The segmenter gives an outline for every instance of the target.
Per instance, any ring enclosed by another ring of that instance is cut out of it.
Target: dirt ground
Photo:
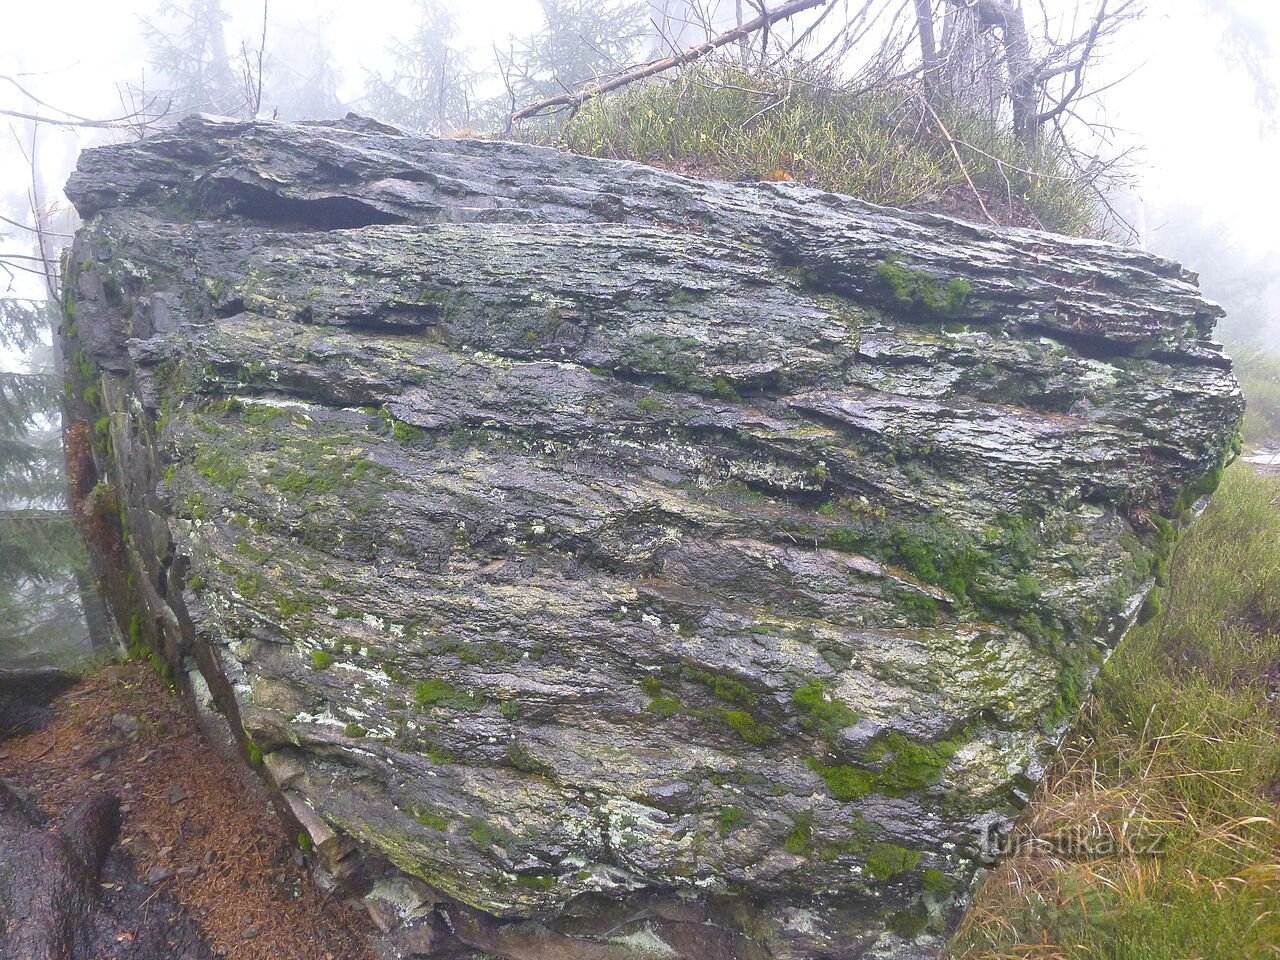
[[[365,913],[317,888],[304,867],[296,842],[256,790],[208,744],[175,697],[147,663],[129,662],[103,668],[54,698],[43,730],[15,733],[0,742],[0,776],[27,792],[35,803],[56,822],[77,802],[96,792],[113,792],[122,800],[123,825],[116,849],[132,860],[142,884],[168,895],[186,910],[213,955],[233,960],[372,960],[365,938],[373,928]],[[114,886],[109,876],[102,883],[108,895]]]

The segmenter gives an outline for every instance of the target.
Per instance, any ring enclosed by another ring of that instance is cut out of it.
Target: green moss
[[[829,693],[822,681],[815,679],[803,685],[794,691],[791,698],[792,704],[801,714],[806,725],[819,730],[828,736],[833,736],[839,729],[854,724],[859,718],[857,713]]]
[[[263,762],[263,753],[261,749],[257,744],[250,740],[247,747],[248,759],[251,766],[256,767],[260,767]]]
[[[876,751],[879,756],[889,755],[889,759],[882,771],[875,775],[875,783],[878,789],[889,795],[899,796],[909,791],[922,789],[937,782],[943,770],[959,748],[960,744],[951,740],[928,744],[918,742],[894,731]]]
[[[967,280],[957,277],[944,282],[925,271],[909,269],[894,258],[890,258],[876,268],[875,275],[897,306],[907,310],[916,311],[931,319],[942,317],[955,317],[963,310],[971,290],[971,285]]]
[[[457,687],[445,680],[438,678],[434,678],[417,683],[414,689],[414,701],[421,708],[427,709],[437,707],[476,712],[482,709],[486,702],[483,697],[471,691]]]
[[[654,413],[664,409],[664,403],[660,399],[653,397],[642,397],[636,401],[636,406],[640,411],[648,413]]]
[[[663,693],[662,680],[658,674],[649,674],[640,681],[641,690],[651,698],[645,710],[665,719],[678,715],[686,715],[702,719],[717,719],[726,724],[745,741],[754,745],[760,745],[772,738],[772,730],[746,710],[719,707],[704,709],[688,706],[674,696]],[[746,686],[733,679],[707,671],[691,668],[680,670],[672,666],[663,669],[671,676],[682,676],[705,686],[718,698],[733,703],[753,703],[756,697]]]
[[[1088,665],[1089,661],[1087,653],[1075,648],[1070,648],[1060,654],[1057,674],[1055,680],[1057,695],[1055,701],[1046,717],[1045,725],[1049,728],[1053,728],[1076,714],[1082,704],[1087,691]]]
[[[829,527],[817,533],[828,547],[846,552],[871,554],[888,563],[903,567],[922,581],[944,587],[961,600],[968,597],[979,575],[991,562],[969,533],[957,527],[940,515],[933,515],[918,522],[868,526],[865,522],[856,525]],[[802,535],[812,536],[815,532],[801,530]]]
[[[720,808],[717,817],[717,829],[720,836],[724,837],[747,821],[746,812],[740,807],[733,805],[725,805]]]
[[[727,724],[746,742],[753,745],[762,745],[772,738],[773,731],[769,726],[758,721],[748,712],[740,710],[729,710],[720,708],[714,712]]]
[[[522,888],[543,891],[552,889],[557,883],[557,875],[546,873],[522,873],[516,875],[515,880],[516,885]]]
[[[1200,497],[1214,493],[1220,485],[1224,475],[1226,463],[1219,463],[1198,480],[1186,487],[1179,496],[1175,508],[1175,514],[1179,515],[1195,504]]]
[[[942,871],[935,868],[928,868],[923,873],[922,882],[925,889],[931,892],[942,894],[950,893],[953,886],[952,881]]]
[[[289,417],[290,413],[285,409],[265,403],[251,403],[243,406],[243,419],[246,424],[253,426],[270,426],[275,424],[283,418]]]
[[[264,582],[261,574],[256,571],[241,571],[233,577],[234,584],[241,595],[246,598],[253,598],[259,596],[263,590]]]
[[[494,825],[479,817],[472,817],[468,822],[470,838],[479,846],[485,848],[497,846],[506,848],[519,839],[512,832],[501,827]]]
[[[897,912],[890,918],[889,925],[893,932],[905,939],[914,939],[922,933],[928,924],[929,916],[927,907],[922,903],[917,903],[911,907]]]
[[[731,384],[723,377],[716,377],[712,383],[709,392],[714,396],[721,399],[736,401],[741,399],[735,387]]]
[[[300,850],[304,852],[310,852],[313,848],[313,842],[310,836],[307,832],[303,831],[297,835],[297,844]]]
[[[335,663],[335,659],[334,655],[327,651],[319,650],[311,652],[311,664],[313,669],[318,670],[325,670],[331,667]]]
[[[81,379],[85,381],[90,381],[97,378],[97,368],[93,361],[90,359],[83,349],[76,351],[72,358],[72,367]]]
[[[874,791],[878,778],[870,771],[845,765],[825,765],[813,758],[809,758],[808,765],[823,778],[831,795],[837,800],[846,801],[858,800]]]
[[[352,722],[348,722],[344,727],[344,736],[355,739],[361,738],[365,737],[368,731],[362,725]]]
[[[454,757],[446,751],[439,747],[428,745],[422,749],[421,753],[437,765],[447,765],[454,762]]]
[[[414,810],[414,818],[423,825],[444,833],[448,828],[449,822],[448,818],[441,814],[424,807],[419,807]]]
[[[1154,587],[1145,598],[1137,616],[1138,625],[1145,625],[1159,616],[1163,609],[1163,601],[1160,587]]]
[[[915,868],[921,857],[921,852],[882,841],[877,841],[871,845],[865,865],[867,875],[878,880],[886,880]]]
[[[645,709],[663,718],[669,718],[684,712],[684,707],[679,701],[672,697],[663,695],[652,698]]]
[[[499,708],[499,713],[503,718],[511,721],[515,721],[519,719],[521,715],[521,704],[517,701],[504,701]]]
[[[399,442],[407,444],[412,444],[421,442],[425,436],[424,431],[411,425],[395,419],[392,424],[391,431],[392,437]]]
[[[131,615],[129,631],[129,653],[136,658],[140,658],[146,655],[148,651],[143,631],[143,622],[141,616],[135,612]]]
[[[311,607],[310,601],[304,597],[298,597],[276,596],[275,601],[276,606],[282,617],[287,618],[306,613]]]
[[[282,493],[313,497],[340,493],[362,485],[376,486],[371,482],[387,477],[392,471],[360,454],[354,448],[355,440],[344,446],[342,437],[328,436],[318,438],[294,436],[278,449],[282,461],[269,466],[264,479]]]
[[[812,838],[812,817],[807,815],[797,816],[792,829],[787,836],[783,845],[787,852],[800,856],[806,856],[811,852]]]
[[[927,625],[935,623],[937,619],[939,606],[935,599],[925,594],[913,592],[899,594],[898,599],[899,606],[913,623]]]
[[[707,688],[716,698],[728,703],[749,707],[756,703],[758,697],[749,687],[734,678],[721,673],[695,668],[685,668],[682,672],[683,677]]]

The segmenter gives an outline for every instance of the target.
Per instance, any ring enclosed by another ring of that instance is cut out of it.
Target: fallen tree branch
[[[740,40],[759,30],[804,11],[833,2],[833,0],[790,0],[773,10],[766,10],[751,20],[711,39],[672,56],[661,58],[628,70],[606,81],[599,82],[572,92],[567,92],[525,107],[511,115],[512,122],[527,119],[553,107],[568,107],[575,110],[587,101],[628,84],[695,61],[722,47]]]
[[[952,136],[946,126],[930,104],[927,98],[921,96],[920,100],[937,125],[948,144],[955,160],[982,212],[989,222],[995,225],[999,225],[999,221],[990,213],[981,194],[973,180]]]
[[[17,119],[43,123],[59,127],[70,128],[105,129],[127,129],[131,127],[126,119],[101,121],[95,120],[68,120],[52,118],[22,111],[0,108],[0,115]]]

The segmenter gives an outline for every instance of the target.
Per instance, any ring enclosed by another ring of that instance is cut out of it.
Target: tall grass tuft
[[[1159,616],[1130,634],[1101,674],[1092,703],[1033,801],[1019,830],[1017,851],[987,877],[971,912],[952,944],[952,957],[968,960],[1003,960],[1007,958],[1153,960],[1176,958],[1274,958],[1280,955],[1280,563],[1280,479],[1260,476],[1239,463],[1228,471],[1209,508],[1175,551],[1166,606]]]
[[[796,66],[766,74],[747,72],[731,62],[715,61],[699,63],[679,73],[633,84],[586,104],[576,115],[540,135],[579,153],[646,162],[695,174],[735,180],[792,179],[820,189],[852,195],[873,203],[912,209],[932,209],[982,219],[970,179],[997,220],[1073,234],[1088,233],[1098,214],[1090,187],[1074,173],[1063,152],[1052,143],[1030,154],[994,119],[954,105],[928,109],[915,88],[907,85],[861,90]]]

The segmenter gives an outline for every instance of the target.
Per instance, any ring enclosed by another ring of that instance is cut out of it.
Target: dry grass
[[[539,131],[575,152],[645,162],[695,174],[733,180],[795,180],[820,189],[852,195],[874,203],[910,209],[927,209],[985,220],[974,194],[975,186],[998,221],[1076,234],[1090,231],[1098,213],[1092,192],[1052,144],[1030,155],[993,121],[955,107],[932,111],[908,83],[869,91],[844,87],[820,76],[807,76],[802,67],[762,75],[746,72],[724,61],[702,63],[681,72],[626,87],[612,95],[588,102],[581,111],[555,129]]]
[[[953,942],[953,956],[967,960],[1116,958],[1120,960],[1280,958],[1280,586],[1280,481],[1233,466],[1209,508],[1174,554],[1167,605],[1161,615],[1132,633],[1102,673],[1094,700],[1034,799],[1017,833],[1015,851],[982,885],[976,905]]]

